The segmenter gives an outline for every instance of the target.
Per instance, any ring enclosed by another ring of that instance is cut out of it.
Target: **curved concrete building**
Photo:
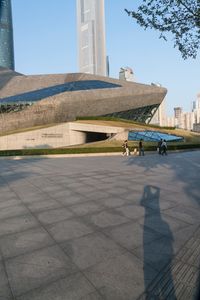
[[[11,6],[11,0],[0,0],[0,66],[8,68],[14,70],[14,55],[13,36],[12,15]]]
[[[91,116],[101,116],[110,115],[133,120],[140,122],[149,122],[160,104],[164,98],[167,92],[165,88],[120,80],[89,74],[82,73],[43,75],[33,75],[27,76],[8,70],[4,68],[0,68],[0,129],[1,133],[16,129],[31,127],[40,125],[53,124],[72,121],[78,117]]]

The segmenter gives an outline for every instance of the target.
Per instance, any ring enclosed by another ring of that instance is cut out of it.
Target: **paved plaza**
[[[128,157],[118,156],[63,158],[47,158],[43,157],[19,159],[0,158],[0,300],[122,300],[146,299],[188,300],[198,298],[197,293],[200,275],[200,150],[191,152],[171,153],[165,157],[150,153],[143,157]]]

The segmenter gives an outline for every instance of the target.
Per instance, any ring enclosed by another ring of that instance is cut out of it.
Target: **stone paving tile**
[[[108,197],[109,197],[110,194],[108,192],[96,190],[95,192],[91,192],[87,193],[87,199],[90,200],[95,200],[104,199]]]
[[[139,259],[132,255],[127,253],[104,261],[85,270],[84,273],[85,275],[99,291],[105,299],[114,300],[131,300],[136,299],[141,293],[144,289],[143,266]],[[150,282],[155,275],[155,271],[150,267],[148,267],[149,280]]]
[[[17,300],[73,300],[83,300],[81,299],[90,300],[95,300],[101,299],[95,291],[94,287],[90,284],[88,280],[80,273],[77,273],[77,274],[69,276],[65,278],[56,281],[46,286],[39,288],[41,289],[36,289],[24,295],[17,297]]]
[[[111,186],[110,190],[108,190],[111,194],[119,196],[120,195],[124,196],[123,195],[127,192],[127,189],[123,187],[115,186],[114,188],[112,187]]]
[[[145,205],[146,209],[148,207],[155,210],[164,211],[170,208],[172,209],[176,207],[177,205],[177,203],[171,199],[174,199],[174,195],[173,198],[168,196],[167,197],[163,195],[162,196],[162,191],[160,191],[159,207],[158,204],[153,199],[148,201],[146,201]]]
[[[96,201],[96,203],[93,201],[88,201],[88,202],[76,204],[77,205],[70,206],[70,210],[74,212],[75,214],[79,216],[83,216],[89,213],[97,212],[106,208],[100,204],[99,205]]]
[[[190,224],[200,223],[200,210],[197,210],[190,207],[184,207],[181,205],[179,205],[174,208],[165,210],[165,214],[166,214],[181,220]]]
[[[13,192],[9,191],[11,190],[6,191],[2,191],[2,187],[1,189],[1,194],[0,203],[3,202],[11,200],[18,200],[18,199],[17,195]]]
[[[71,257],[72,261],[82,270],[110,258],[125,252],[125,250],[119,246],[113,241],[101,233],[93,233],[86,236],[67,242],[63,243],[61,246],[66,254]]]
[[[19,205],[14,205],[3,208],[0,211],[0,220],[6,219],[6,218],[18,216],[28,214],[29,212],[27,208],[22,204],[17,204]]]
[[[46,199],[48,200],[39,201],[28,204],[27,205],[28,209],[32,212],[39,212],[44,211],[48,209],[58,208],[62,208],[62,205],[58,202],[54,200],[50,199]]]
[[[11,199],[4,199],[3,197],[4,201],[0,201],[0,210],[8,207],[21,204],[21,201],[18,199],[13,198]]]
[[[83,184],[83,186],[77,187],[75,190],[76,192],[82,194],[87,195],[87,193],[95,193],[97,189],[95,188],[97,187],[93,186]]]
[[[143,219],[142,217],[139,221],[140,224],[148,227],[160,233],[170,237],[173,230],[173,232],[185,227],[187,227],[189,224],[178,219],[164,214],[160,215],[158,212],[158,214],[148,215]]]
[[[14,296],[18,296],[22,294],[44,285],[50,283],[63,277],[71,274],[78,271],[73,263],[69,259],[60,249],[58,246],[52,246],[43,249],[34,251],[34,252],[6,260],[5,264],[11,288]]]
[[[200,269],[200,232],[200,228],[199,226],[198,235],[199,236],[194,235],[189,239],[179,252],[176,257],[176,260],[180,260],[182,262],[190,265]]]
[[[97,180],[90,180],[92,181],[88,181],[87,184],[92,185],[95,187],[95,192],[96,190],[101,191],[105,191],[109,190],[113,188],[113,184],[112,183],[104,182],[100,182]]]
[[[109,196],[104,199],[97,200],[96,202],[99,203],[103,204],[105,207],[109,208],[113,208],[122,206],[129,203],[129,201],[122,198],[120,198],[114,195],[111,195]]]
[[[130,203],[139,205],[140,203],[141,198],[142,196],[142,192],[140,191],[134,190],[136,189],[132,190],[129,188],[128,187],[126,192],[127,193],[125,193],[121,195],[120,194],[120,198],[124,199],[125,200],[130,201]],[[131,181],[129,184],[130,188],[132,184],[132,183]]]
[[[68,187],[64,188],[63,187],[61,188],[60,189],[55,191],[51,191],[48,193],[50,197],[54,198],[55,200],[61,198],[70,198],[68,197],[73,196],[75,191],[72,190],[67,188]]]
[[[19,299],[33,300],[48,299],[65,299],[65,292],[68,300],[72,299],[93,300],[101,299],[108,300],[133,300],[142,294],[165,264],[169,262],[175,273],[171,272],[178,294],[190,295],[187,282],[179,278],[177,285],[175,278],[178,270],[189,276],[187,281],[194,286],[196,280],[190,281],[193,274],[198,276],[199,248],[196,244],[198,237],[193,234],[199,224],[200,192],[199,179],[197,175],[199,171],[199,152],[185,153],[171,154],[163,158],[151,154],[141,158],[107,157],[61,158],[44,159],[40,158],[31,158],[23,160],[1,160],[0,191],[0,214],[4,219],[0,221],[0,258],[3,268],[0,272],[0,288],[3,283],[3,298],[0,293],[0,300],[13,300],[7,279],[7,273],[12,288]],[[75,284],[67,287],[63,282],[79,273],[80,267],[89,280],[84,283],[82,289],[82,279]],[[185,251],[178,261],[180,265],[173,264],[175,253],[179,258],[181,248],[185,249],[186,242],[193,235],[192,246],[187,246],[194,251],[192,257]],[[32,214],[9,217],[13,213],[18,213],[23,206],[31,209]],[[53,272],[49,271],[48,267],[52,267]],[[195,300],[190,297],[185,300]],[[118,250],[122,248],[122,253]]]
[[[194,224],[196,225],[190,225],[179,230],[175,232],[173,232],[173,249],[175,254],[183,247],[188,239],[189,238],[191,238],[197,228],[198,224]]]
[[[13,234],[10,234],[0,238],[0,249],[4,258],[5,259],[20,255],[25,253],[34,251],[35,250],[49,246],[55,243],[53,239],[51,237],[44,229],[40,227],[37,227],[32,229]]]
[[[121,224],[120,226],[116,226],[113,228],[104,230],[105,234],[107,235],[119,244],[129,250],[136,248],[150,242],[155,240],[161,238],[161,234],[157,232],[147,228],[145,231],[146,233],[144,237],[144,228],[139,223],[135,222],[130,222],[125,224]]]
[[[67,197],[61,196],[58,198],[56,198],[57,201],[64,206],[67,206],[79,203],[82,203],[87,201],[90,199],[88,199],[83,195],[77,193],[73,193],[73,195]]]
[[[49,209],[50,210],[40,212],[35,214],[35,215],[40,222],[44,224],[51,224],[53,223],[62,221],[73,217],[74,215],[73,213],[66,208],[62,207],[63,208]]]
[[[3,265],[0,261],[0,300],[8,300],[12,299],[12,295],[9,285],[5,270]]]
[[[81,297],[81,300],[102,300],[106,298],[102,298],[97,292],[93,292],[95,293],[92,293],[88,295]]]
[[[156,277],[153,281],[144,292],[137,300],[165,299],[183,300],[199,300],[200,292],[199,274],[200,270],[199,260],[200,246],[200,240],[199,236],[200,230],[199,226],[193,235],[183,246],[177,255],[171,260],[170,264],[166,265],[162,272],[159,272]]]
[[[36,219],[30,214],[25,214],[27,215],[9,218],[0,221],[0,237],[7,234],[15,233],[19,232],[23,230],[27,230],[34,227],[38,226],[38,223]]]
[[[119,208],[116,208],[116,211],[121,213],[124,216],[131,219],[139,219],[143,217],[144,217],[145,213],[145,211],[143,207],[136,205],[125,205],[127,206],[123,206]],[[153,210],[149,209],[147,213],[149,214],[153,214],[154,212]]]
[[[56,241],[59,242],[65,241],[71,239],[77,238],[88,234],[94,231],[94,230],[90,225],[90,227],[86,225],[79,219],[69,219],[71,220],[67,220],[60,222],[56,223],[52,225],[48,225],[47,228],[48,230]]]
[[[20,200],[25,204],[26,204],[30,205],[34,203],[39,202],[47,201],[50,197],[45,193],[43,193],[39,191],[37,191],[37,192],[30,195],[28,194],[20,195]]]
[[[38,194],[41,194],[41,191],[38,189],[31,186],[29,187],[26,186],[27,185],[27,181],[26,183],[25,181],[23,185],[18,185],[14,187],[11,186],[13,190],[16,194],[21,200],[25,200],[30,197],[33,198]],[[25,185],[25,188],[24,186]]]
[[[162,238],[154,240],[139,247],[132,250],[133,253],[143,262],[144,266],[151,265],[155,270],[160,271],[166,264],[171,262],[174,257],[173,244],[173,240],[167,237],[162,237]],[[148,235],[148,231],[146,234]]]
[[[187,193],[184,191],[183,191],[180,193],[176,192],[172,195],[174,196],[170,196],[170,200],[173,200],[177,205],[182,206],[186,208],[189,207],[187,208],[197,209],[198,211],[200,203],[198,202],[199,200],[199,192],[198,190],[198,195],[196,199],[195,200],[195,195],[193,195],[191,194],[195,192],[194,191],[193,189],[189,192],[188,196]],[[169,200],[168,199],[167,195],[165,198],[165,201]]]
[[[94,225],[98,227],[96,228],[103,228],[111,226],[115,226],[120,224],[125,223],[129,221],[130,220],[125,217],[121,216],[119,213],[112,211],[102,211],[97,214],[89,215],[88,214],[85,218],[89,223]]]

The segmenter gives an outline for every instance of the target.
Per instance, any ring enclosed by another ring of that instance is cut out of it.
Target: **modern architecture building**
[[[14,55],[13,36],[12,15],[11,6],[11,0],[0,0],[0,66],[14,70]]]
[[[106,76],[107,74],[106,56],[105,39],[105,23],[104,4],[104,0],[77,0],[77,12],[78,44],[79,68],[80,72],[84,73],[88,73],[97,75]]]
[[[4,68],[0,67],[0,129],[1,133],[11,130],[49,124],[59,123],[73,121],[78,117],[93,116],[103,116],[108,115],[149,123],[153,115],[164,98],[167,92],[165,88],[121,80],[89,74],[81,73],[40,75],[30,75],[26,76]]]

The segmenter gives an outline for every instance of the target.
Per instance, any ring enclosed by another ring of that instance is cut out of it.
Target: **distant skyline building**
[[[170,117],[167,117],[166,127],[167,126],[174,126],[181,129],[200,132],[200,94],[197,94],[197,96],[196,100],[192,102],[192,111],[188,112],[184,112],[182,108],[180,107],[175,107],[174,110],[174,116]]]
[[[122,80],[130,81],[134,81],[134,74],[132,68],[128,67],[121,67],[119,73],[119,79]]]
[[[11,2],[11,0],[0,0],[0,66],[14,70],[14,55],[13,36],[12,15]]]
[[[174,110],[174,117],[178,119],[179,119],[181,115],[183,110],[182,109],[181,107],[175,107]]]
[[[160,104],[151,121],[150,124],[152,124],[160,126],[165,126],[166,124],[166,118],[167,120],[166,111],[166,101],[164,98],[161,104]]]
[[[80,72],[93,74],[98,75],[107,76],[108,70],[106,55],[105,36],[105,21],[104,4],[104,0],[77,0],[77,4],[78,42],[79,69]]]

